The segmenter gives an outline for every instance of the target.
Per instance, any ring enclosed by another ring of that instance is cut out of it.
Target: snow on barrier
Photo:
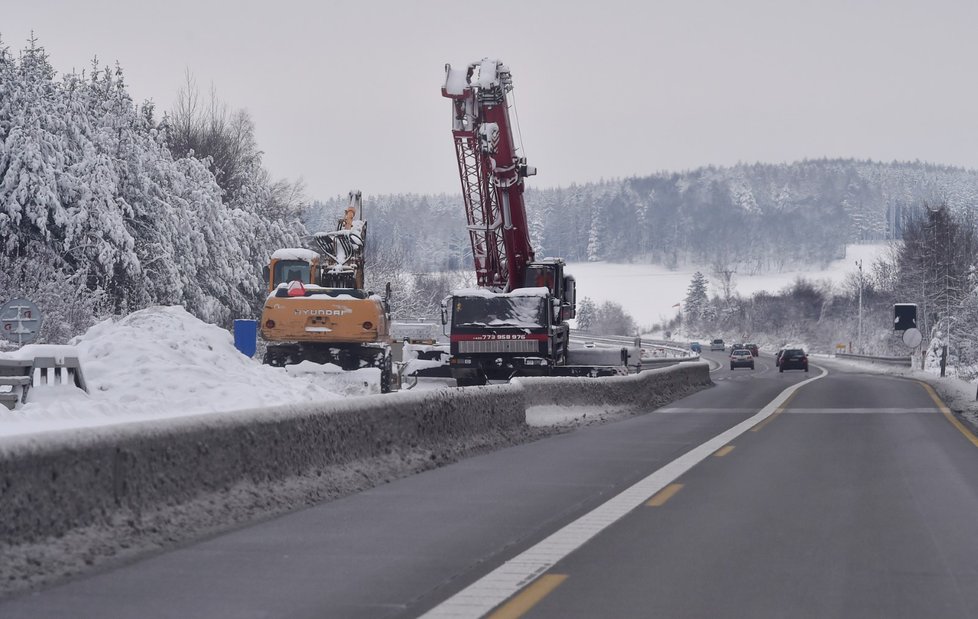
[[[122,527],[146,513],[174,508],[202,497],[216,497],[240,485],[273,483],[305,475],[315,475],[334,466],[396,453],[401,449],[448,450],[452,442],[511,430],[525,425],[527,407],[542,404],[608,404],[639,407],[710,384],[707,363],[687,363],[626,377],[599,378],[521,379],[510,384],[336,400],[327,404],[291,406],[97,428],[12,438],[0,443],[0,544],[13,545],[34,542],[87,526]]]

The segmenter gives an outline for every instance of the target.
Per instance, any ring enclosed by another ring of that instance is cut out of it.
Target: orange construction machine
[[[280,249],[274,253],[265,271],[269,294],[264,305],[260,324],[262,337],[267,343],[264,364],[283,366],[307,361],[336,364],[345,370],[373,367],[381,369],[381,392],[389,392],[394,384],[391,349],[389,297],[391,288],[388,283],[383,297],[364,290],[364,256],[367,226],[362,217],[361,192],[350,192],[350,203],[335,230],[316,233],[311,238],[311,245],[316,249],[296,248]]]

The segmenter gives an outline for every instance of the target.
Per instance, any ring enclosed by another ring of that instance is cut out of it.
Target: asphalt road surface
[[[491,453],[43,590],[0,602],[0,617],[235,617],[359,617],[476,616],[496,605],[496,617],[970,617],[978,614],[978,447],[939,410],[937,401],[919,382],[836,369],[778,373],[769,357],[759,358],[756,370],[729,370],[725,355],[705,353],[722,364],[713,374],[716,385],[654,412]],[[488,579],[546,546],[555,532],[577,531],[603,513],[599,531],[562,546],[545,571],[526,576],[514,592],[485,586]],[[663,489],[628,503],[651,480],[664,482]],[[457,604],[469,590],[486,597],[470,607]],[[783,402],[775,400],[789,388],[809,379]],[[625,504],[620,516],[607,517],[607,506]],[[677,478],[668,475],[682,461],[689,465]],[[758,423],[752,422],[763,409],[773,414]],[[689,459],[707,447],[701,462]],[[723,432],[734,437],[713,445]]]

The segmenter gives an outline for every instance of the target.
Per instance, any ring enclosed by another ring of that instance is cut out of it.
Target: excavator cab
[[[298,281],[305,285],[319,283],[317,271],[319,266],[319,260],[315,252],[300,248],[290,248],[276,251],[271,258],[268,265],[263,268],[263,278],[268,292],[274,291],[280,284]]]
[[[300,261],[277,261],[274,271],[275,275],[275,282],[282,283],[296,281],[304,283],[312,283],[310,277],[311,269],[308,263]]]

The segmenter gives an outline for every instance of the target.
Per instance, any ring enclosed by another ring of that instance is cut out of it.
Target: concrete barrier
[[[451,444],[525,427],[527,407],[546,405],[612,405],[622,408],[653,408],[710,383],[708,363],[687,363],[630,376],[603,378],[520,378],[510,384],[336,400],[325,403],[198,416],[163,422],[145,422],[105,428],[91,428],[35,437],[14,437],[0,443],[0,546],[32,543],[85,527],[127,527],[127,519],[139,520],[142,513],[176,508],[202,497],[219,497],[241,484],[262,485],[328,471],[329,467],[424,448],[443,453]]]
[[[164,506],[178,505],[203,494],[227,490],[239,482],[265,483],[360,459],[390,454],[398,445],[436,448],[443,442],[521,425],[525,422],[524,392],[516,384],[404,394],[394,397],[372,396],[297,407],[288,407],[193,417],[178,422],[129,424],[109,429],[89,428],[35,438],[13,438],[0,443],[0,543],[14,544],[32,541],[90,525],[112,525],[117,511],[134,514]]]

